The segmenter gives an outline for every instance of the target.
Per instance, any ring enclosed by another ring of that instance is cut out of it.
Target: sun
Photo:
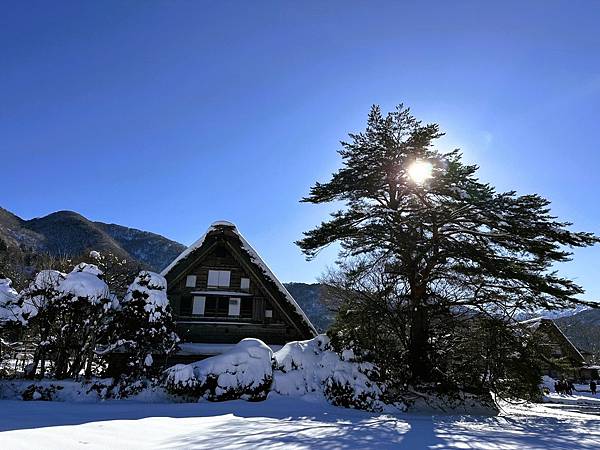
[[[421,160],[415,160],[408,168],[408,175],[410,179],[414,182],[418,184],[422,184],[432,177],[433,165],[429,162]]]

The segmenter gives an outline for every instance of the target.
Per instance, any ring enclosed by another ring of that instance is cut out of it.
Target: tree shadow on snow
[[[364,417],[357,416],[350,419],[346,417],[338,419],[333,415],[325,413],[306,416],[269,417],[273,414],[252,418],[236,416],[224,423],[219,423],[209,428],[203,429],[201,433],[191,432],[163,443],[165,449],[205,449],[214,448],[217,442],[219,449],[238,448],[316,448],[324,450],[337,449],[368,449],[372,448],[380,450],[403,448],[417,449],[442,448],[445,442],[436,436],[431,418],[424,418],[414,429],[412,424],[400,418],[373,415]]]
[[[322,403],[312,403],[294,399],[275,398],[259,403],[236,401],[217,403],[164,404],[127,401],[111,401],[99,404],[44,402],[0,401],[0,431],[40,428],[117,420],[136,420],[154,417],[181,418],[220,417],[216,420],[201,422],[199,427],[162,443],[164,448],[242,448],[289,447],[329,449],[372,448],[379,450],[395,448],[416,449],[514,448],[568,450],[575,448],[588,450],[600,448],[600,418],[573,419],[529,416],[494,417],[461,415],[453,416],[435,416],[410,414],[388,415],[338,408]]]

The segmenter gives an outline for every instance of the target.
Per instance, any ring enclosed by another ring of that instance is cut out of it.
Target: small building
[[[229,222],[221,221],[212,224],[206,233],[177,257],[162,273],[168,284],[167,293],[174,315],[179,336],[182,340],[180,356],[210,355],[220,353],[230,346],[247,337],[257,338],[272,346],[278,346],[290,341],[309,339],[317,335],[317,331],[295,300],[233,224]]]
[[[545,359],[544,364],[544,374],[556,379],[561,377],[572,378],[579,378],[583,376],[582,369],[586,367],[586,361],[583,355],[577,348],[559,328],[552,319],[544,318],[534,318],[520,323],[530,329],[538,339]]]

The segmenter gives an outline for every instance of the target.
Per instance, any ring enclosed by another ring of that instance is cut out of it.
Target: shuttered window
[[[239,298],[230,298],[229,301],[229,306],[228,315],[231,316],[240,316],[240,309],[241,299]]]
[[[186,279],[186,287],[196,287],[196,283],[197,279],[196,275],[188,275]]]
[[[240,287],[241,290],[249,290],[250,284],[250,279],[248,278],[241,278]]]
[[[231,272],[222,270],[209,270],[207,287],[212,288],[222,288],[230,286],[230,278]]]
[[[192,315],[204,315],[205,311],[205,307],[206,299],[204,296],[194,296],[193,299]]]

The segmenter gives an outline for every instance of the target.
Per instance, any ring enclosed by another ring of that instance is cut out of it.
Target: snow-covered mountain
[[[73,211],[59,211],[40,218],[25,220],[0,207],[0,248],[23,255],[41,253],[47,253],[57,256],[76,256],[92,250],[111,252],[128,260],[138,262],[146,268],[159,271],[178,255],[186,247],[181,244],[154,233],[135,229],[119,225],[92,221]]]

